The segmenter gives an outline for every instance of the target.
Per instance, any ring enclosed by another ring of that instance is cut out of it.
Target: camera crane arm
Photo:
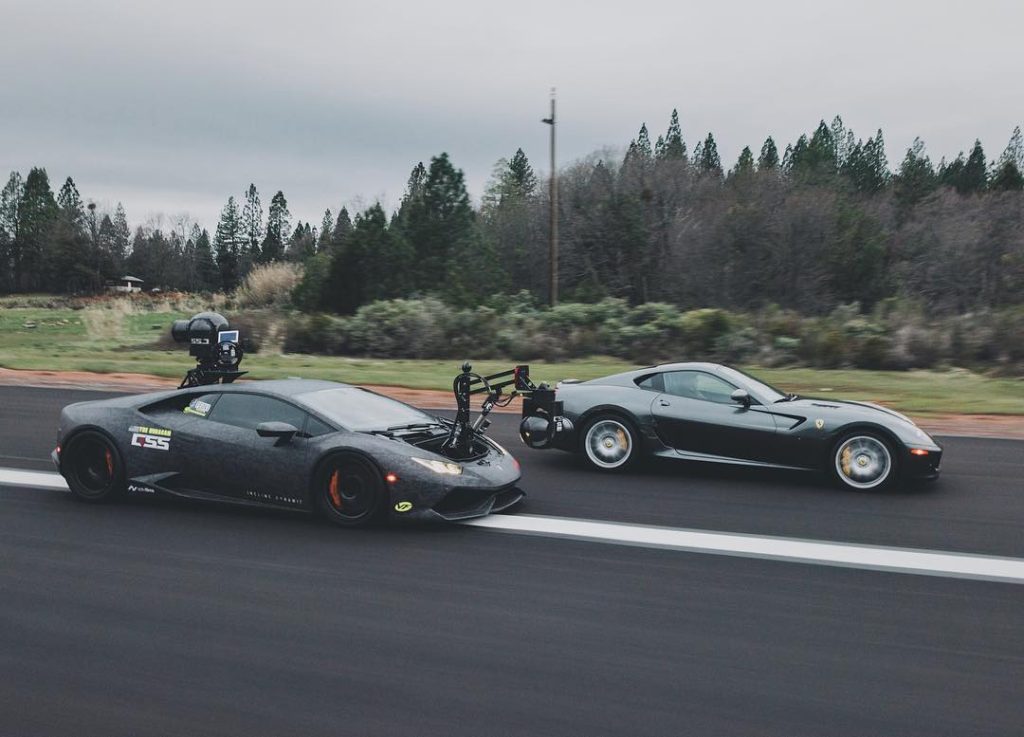
[[[529,377],[529,365],[517,365],[512,369],[484,376],[474,372],[470,363],[466,362],[453,382],[453,386],[457,407],[456,418],[443,448],[458,455],[469,455],[473,436],[484,433],[490,424],[488,416],[494,408],[507,406],[516,396],[527,395],[547,389],[545,385],[535,386]],[[470,406],[471,396],[486,393],[479,415],[474,423],[470,424]],[[513,391],[505,393],[509,386]]]

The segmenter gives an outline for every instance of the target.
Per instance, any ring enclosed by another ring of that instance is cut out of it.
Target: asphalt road
[[[344,532],[301,516],[144,499],[104,508],[77,504],[65,493],[0,487],[0,735],[918,735],[1014,735],[1024,720],[1024,586],[733,558],[503,534],[457,526]],[[529,451],[514,441],[514,419],[499,416],[493,434],[521,457],[531,513],[1024,557],[1024,442],[945,438],[944,473],[938,484],[891,494],[855,494],[831,489],[812,476],[713,470],[661,463],[615,479],[591,474],[564,454]],[[65,403],[101,394],[0,387],[0,465],[47,470],[57,411]]]

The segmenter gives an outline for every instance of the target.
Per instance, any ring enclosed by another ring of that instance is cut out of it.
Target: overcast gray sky
[[[133,225],[155,214],[187,211],[211,228],[226,198],[255,182],[266,206],[275,190],[284,189],[294,216],[319,222],[324,208],[398,202],[411,166],[443,150],[465,171],[473,197],[478,199],[495,161],[522,146],[538,170],[547,170],[547,128],[538,122],[547,112],[549,87],[558,87],[561,165],[606,146],[623,147],[645,120],[656,138],[676,106],[689,147],[713,130],[724,162],[731,166],[744,144],[756,149],[770,133],[782,147],[837,112],[864,139],[883,127],[891,163],[896,164],[916,134],[923,138],[933,159],[954,156],[980,136],[990,159],[999,156],[1014,126],[1023,123],[1024,3],[1019,0],[845,2],[785,0],[663,2],[431,0],[427,2],[292,2],[0,0],[0,174],[45,165],[56,188],[70,173],[84,197],[108,206],[123,200]]]

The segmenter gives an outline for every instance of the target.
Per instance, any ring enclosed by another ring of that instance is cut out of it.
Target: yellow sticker
[[[823,419],[816,419],[815,422],[815,427],[819,430],[823,429],[825,423]]]
[[[411,502],[407,501],[402,501],[395,504],[395,511],[402,513],[410,511],[412,508]]]

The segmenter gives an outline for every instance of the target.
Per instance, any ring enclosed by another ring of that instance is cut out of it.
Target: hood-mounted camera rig
[[[505,407],[518,395],[529,396],[536,392],[548,391],[546,384],[534,385],[530,378],[528,365],[518,365],[509,370],[485,376],[474,372],[470,363],[466,362],[462,367],[462,372],[453,380],[453,390],[457,405],[456,417],[443,448],[455,457],[469,455],[473,437],[477,433],[484,433],[490,424],[489,413],[496,407]],[[470,403],[472,395],[486,393],[479,415],[474,422],[470,423]],[[505,393],[507,387],[512,387],[512,392]]]
[[[237,370],[244,355],[239,343],[239,331],[231,329],[227,319],[217,312],[202,312],[189,319],[177,320],[172,323],[171,333],[175,342],[189,344],[189,356],[196,358],[197,366],[188,370],[178,389],[183,388],[233,382],[247,372]]]

